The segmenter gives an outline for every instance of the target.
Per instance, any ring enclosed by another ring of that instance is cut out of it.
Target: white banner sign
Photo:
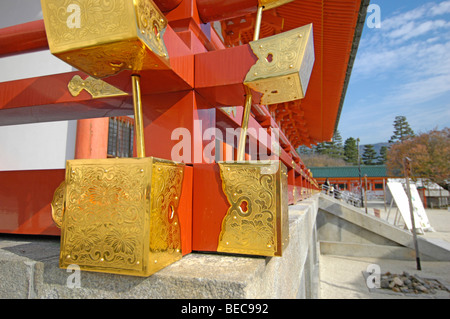
[[[388,182],[387,185],[403,218],[408,229],[412,231],[412,224],[408,198],[406,193],[401,183],[397,182]],[[411,185],[411,195],[413,207],[414,218],[415,224],[415,228],[422,231],[422,233],[424,229],[431,229],[426,213],[415,185]]]
[[[420,225],[424,230],[431,229],[431,227],[427,215],[420,197],[416,187],[416,185],[410,185],[412,203],[414,212],[414,217],[416,222],[416,216],[418,216],[419,217]]]

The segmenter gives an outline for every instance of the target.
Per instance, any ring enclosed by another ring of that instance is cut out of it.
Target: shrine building
[[[76,263],[82,270],[148,276],[193,252],[215,252],[261,256],[282,257],[290,238],[288,212],[293,206],[315,197],[325,176],[349,189],[356,184],[355,168],[346,168],[347,173],[307,168],[296,150],[301,145],[309,147],[332,139],[337,129],[367,13],[368,0],[172,0],[90,1],[89,0],[1,1],[0,11],[0,234],[43,235],[61,238],[60,268]],[[363,167],[362,175],[367,174],[372,189],[379,189],[386,174],[382,167]]]

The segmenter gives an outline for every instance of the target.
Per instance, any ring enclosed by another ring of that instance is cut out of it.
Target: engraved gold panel
[[[315,59],[312,23],[305,26],[273,36],[250,42],[251,47],[258,60],[251,68],[246,77],[244,83],[252,89],[263,94],[261,101],[262,104],[276,104],[300,99],[304,98],[307,90]]]
[[[64,196],[60,257],[60,268],[66,268],[72,264],[78,265],[81,270],[141,276],[148,276],[181,258],[181,235],[177,209],[179,202],[184,169],[184,165],[154,158],[100,159],[99,160],[75,160],[67,162]]]
[[[71,95],[75,97],[79,95],[81,91],[86,90],[94,99],[99,98],[122,96],[128,95],[128,94],[113,86],[99,79],[96,79],[90,76],[83,80],[79,75],[75,75],[68,84],[68,88]]]
[[[260,162],[235,162],[229,163],[225,162],[219,163],[223,190],[228,200],[230,206],[223,221],[217,251],[222,252],[266,256],[280,256],[289,243],[287,168],[279,161]]]
[[[167,26],[167,20],[154,3],[150,0],[135,0],[131,1],[115,0],[41,0],[46,31],[51,53],[80,70],[96,78],[101,78],[116,74],[124,70],[131,70],[135,72],[145,69],[169,69],[168,53],[163,41],[163,35]]]
[[[52,218],[58,228],[61,228],[63,215],[64,213],[65,192],[66,188],[65,181],[63,181],[58,187],[55,192],[53,198],[51,205],[52,213]]]

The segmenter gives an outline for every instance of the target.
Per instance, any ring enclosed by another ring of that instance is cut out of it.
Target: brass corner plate
[[[307,90],[315,59],[313,35],[313,26],[310,24],[305,26],[283,33],[251,42],[250,45],[258,60],[250,69],[245,79],[244,83],[252,89],[263,94],[261,100],[261,104],[275,104],[298,100],[304,98]]]
[[[148,276],[181,258],[181,233],[177,209],[179,202],[184,169],[184,165],[154,158],[118,158],[114,159],[88,160],[73,160],[67,162],[61,232],[60,267],[64,269],[75,263],[82,270],[140,276]]]
[[[61,228],[63,215],[64,215],[64,209],[65,197],[66,185],[64,180],[58,187],[55,191],[54,194],[51,205],[52,218],[54,222],[58,228]]]
[[[265,256],[282,256],[283,251],[289,243],[288,204],[287,170],[285,165],[278,161],[260,162],[219,162],[223,190],[228,200],[230,206],[223,221],[217,251],[221,252]]]
[[[83,80],[79,75],[75,75],[71,80],[68,85],[68,89],[72,96],[76,97],[84,90],[88,92],[94,99],[101,98],[123,96],[127,96],[128,94],[102,80],[91,77],[90,76]]]
[[[76,68],[96,78],[102,78],[116,74],[124,70],[130,70],[138,72],[144,69],[169,69],[168,53],[163,40],[168,21],[152,0],[135,0],[131,1],[115,0],[102,1],[82,0],[41,0],[45,27],[51,53]]]

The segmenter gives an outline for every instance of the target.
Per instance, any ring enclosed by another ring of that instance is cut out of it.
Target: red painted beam
[[[70,72],[61,74],[40,77],[0,83],[0,125],[8,125],[54,121],[128,115],[133,114],[132,98],[128,96],[99,99],[93,99],[87,92],[82,91],[78,97],[73,97],[67,88],[68,83],[75,75],[79,75],[83,78],[87,76],[80,72]]]
[[[51,202],[56,189],[64,179],[65,175],[65,170],[31,170],[27,171],[6,171],[0,172],[0,201],[1,205],[0,214],[0,233],[32,234],[35,235],[59,235],[60,231],[53,222],[51,215]]]
[[[161,11],[166,12],[172,11],[174,9],[180,5],[180,3],[184,0],[154,0],[155,4],[158,6]]]
[[[0,29],[0,58],[3,57],[14,55],[22,53],[46,50],[49,48],[43,19],[36,21]]]
[[[204,23],[214,21],[218,21],[244,16],[256,12],[258,7],[258,0],[196,0],[197,4],[198,10],[200,17]]]
[[[195,90],[213,106],[239,106],[243,105],[245,92],[243,82],[249,70],[256,62],[257,58],[253,53],[249,45],[240,46],[217,51],[209,52],[195,55]],[[259,97],[256,93],[253,99],[254,104],[258,102]]]

